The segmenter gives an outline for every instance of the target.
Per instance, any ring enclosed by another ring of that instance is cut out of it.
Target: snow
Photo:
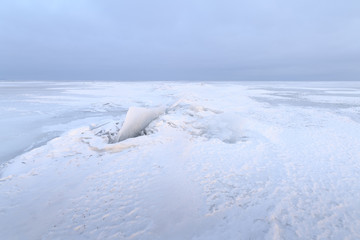
[[[11,115],[14,111],[38,111],[39,122],[34,120],[34,126],[47,125],[43,132],[59,131],[58,136],[8,161],[1,170],[0,183],[0,236],[4,239],[297,239],[360,239],[360,233],[360,99],[355,96],[360,90],[360,84],[356,82],[289,83],[233,82],[215,83],[143,82],[130,83],[104,82],[68,83],[38,83],[36,88],[30,89],[20,83],[11,83],[13,87],[23,87],[28,96],[4,99],[1,95],[2,125],[8,126],[7,132],[26,124],[29,118],[28,112],[21,116]],[[119,132],[121,142],[109,143]],[[37,104],[30,109],[24,101]],[[14,126],[10,120],[15,118],[18,123]],[[160,106],[170,106],[166,110]]]

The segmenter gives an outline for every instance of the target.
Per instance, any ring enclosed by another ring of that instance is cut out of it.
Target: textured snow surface
[[[0,239],[287,239],[360,239],[360,83],[161,83],[157,82],[135,83],[83,83],[82,88],[64,86],[65,92],[75,98],[68,102],[63,102],[62,107],[75,116],[80,107],[104,114],[95,116],[79,116],[76,122],[55,126],[64,132],[60,136],[11,160],[1,169],[0,184]],[[132,116],[142,116],[143,110],[165,106],[169,109],[163,114],[158,114],[139,135],[110,145],[110,141],[127,121],[144,121],[136,117],[125,119],[127,109],[132,106],[143,109]],[[57,98],[37,95],[33,100],[58,105]]]

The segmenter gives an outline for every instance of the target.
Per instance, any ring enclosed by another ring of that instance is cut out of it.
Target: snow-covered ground
[[[69,83],[1,83],[0,84],[1,142],[2,166],[0,180],[0,239],[360,239],[360,82],[292,83],[281,82],[217,83],[142,82],[130,83],[105,82]],[[153,108],[166,107],[166,112],[156,119],[137,137],[110,144],[121,127],[129,107]],[[26,149],[31,149],[9,161],[6,160]]]

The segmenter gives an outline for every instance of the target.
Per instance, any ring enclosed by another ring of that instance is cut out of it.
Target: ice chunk
[[[138,136],[141,132],[143,130],[155,119],[165,112],[166,109],[164,107],[152,108],[130,107],[128,111],[122,127],[118,133],[115,139],[115,142],[117,142],[125,140],[125,139],[134,137]]]

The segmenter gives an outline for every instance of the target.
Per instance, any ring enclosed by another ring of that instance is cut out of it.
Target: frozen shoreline
[[[133,83],[98,82],[94,83],[78,83],[77,87],[66,85],[62,91],[64,99],[41,93],[32,96],[32,103],[48,104],[58,106],[52,113],[54,117],[60,112],[69,113],[72,125],[52,125],[49,129],[60,129],[65,133],[42,146],[15,158],[2,172],[0,183],[0,235],[10,239],[89,239],[276,239],[345,239],[356,239],[360,237],[360,187],[357,182],[360,177],[360,84],[356,82],[338,86],[334,83],[296,83],[272,85],[268,83],[169,83],[150,82]],[[103,133],[116,131],[117,125],[124,120],[126,111],[130,106],[155,107],[171,104],[180,100],[180,104],[151,123],[145,135],[115,144],[106,144]],[[90,109],[99,116],[78,118],[79,109]],[[95,131],[88,128],[92,124],[103,125]]]
[[[1,115],[0,124],[0,141],[4,144],[0,151],[0,165],[23,153],[35,148],[43,145],[50,140],[73,128],[81,126],[85,124],[93,119],[107,117],[115,117],[119,115],[124,114],[127,110],[107,102],[100,103],[91,97],[81,92],[81,89],[92,89],[97,87],[89,82],[9,82],[0,81],[0,111]]]

